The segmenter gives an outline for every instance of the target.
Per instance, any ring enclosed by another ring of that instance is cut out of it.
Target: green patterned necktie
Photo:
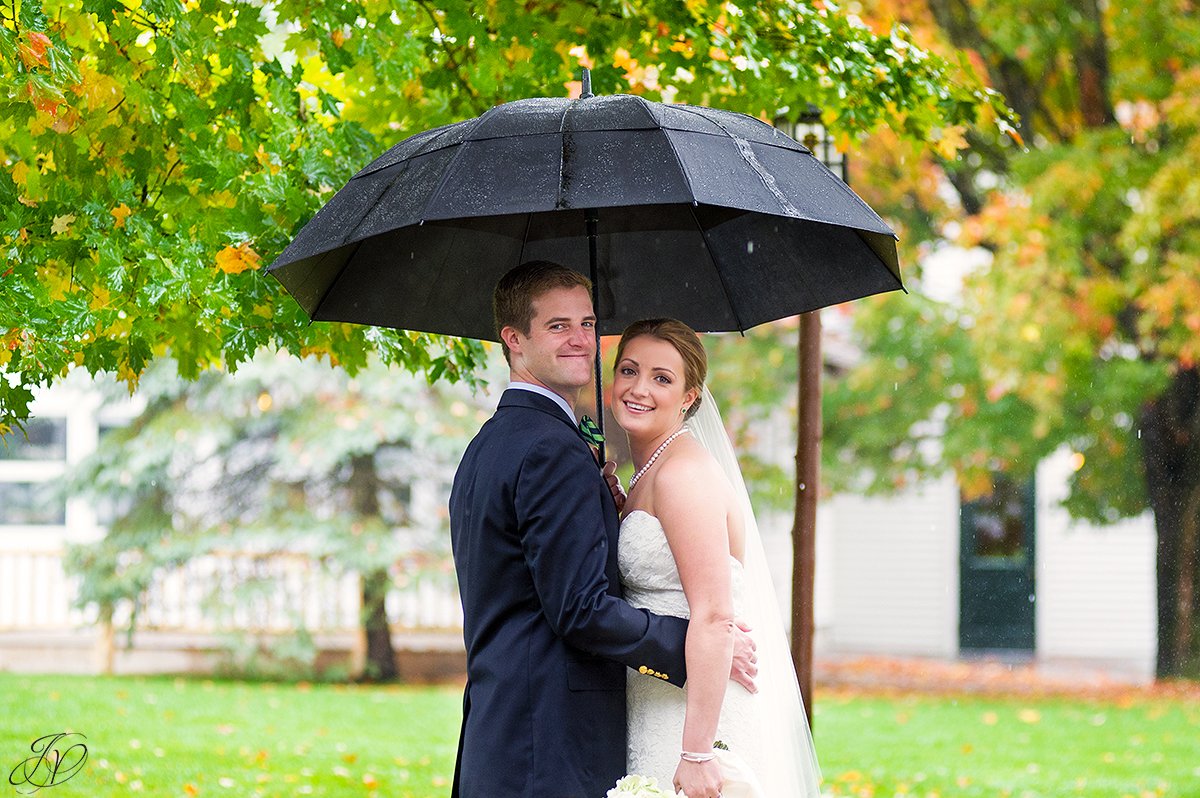
[[[582,438],[588,443],[593,446],[597,446],[604,441],[604,437],[596,423],[588,416],[584,414],[579,423],[579,431]]]

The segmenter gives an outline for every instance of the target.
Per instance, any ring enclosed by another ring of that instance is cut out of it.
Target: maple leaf
[[[132,212],[130,208],[124,203],[122,203],[110,211],[115,221],[114,228],[123,228],[128,217]]]
[[[259,268],[261,261],[261,256],[251,248],[248,242],[244,242],[236,246],[229,245],[216,254],[216,266],[219,270],[228,274],[237,274],[245,271]]]
[[[959,151],[967,147],[965,135],[965,126],[958,125],[942,129],[940,138],[936,141],[935,148],[939,155],[948,160],[955,160]]]
[[[54,217],[51,227],[51,231],[53,235],[60,235],[69,231],[70,226],[76,218],[74,214],[66,214]]]
[[[15,184],[21,186],[25,186],[28,178],[29,167],[27,163],[23,161],[19,161],[12,167],[12,178]]]
[[[51,41],[45,34],[37,31],[31,31],[26,34],[26,42],[19,45],[18,49],[20,57],[26,68],[32,69],[36,67],[49,67],[47,53],[51,46]]]

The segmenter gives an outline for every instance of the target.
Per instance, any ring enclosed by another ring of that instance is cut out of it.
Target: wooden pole
[[[813,644],[815,625],[813,607],[816,555],[816,522],[819,493],[820,444],[822,432],[821,403],[821,375],[822,371],[820,310],[800,315],[799,341],[798,420],[795,508],[792,536],[793,551],[792,600],[792,654],[808,720],[812,726]]]

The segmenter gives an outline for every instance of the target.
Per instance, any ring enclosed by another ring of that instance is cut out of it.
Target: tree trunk
[[[1145,406],[1142,416],[1143,461],[1145,465],[1148,495],[1155,518],[1158,541],[1156,555],[1157,573],[1158,643],[1156,672],[1159,677],[1180,675],[1195,655],[1195,621],[1197,609],[1197,572],[1200,568],[1200,410],[1200,371],[1194,368],[1179,371],[1163,394]]]
[[[397,673],[396,659],[386,609],[386,597],[392,581],[386,568],[376,568],[361,575],[361,593],[362,603],[360,620],[366,639],[366,661],[362,679],[370,681],[384,681],[396,679]],[[353,460],[349,483],[354,514],[365,521],[377,520],[380,515],[378,495],[380,484],[373,454],[357,455]]]
[[[1080,110],[1086,128],[1098,128],[1115,123],[1115,115],[1110,96],[1109,81],[1108,44],[1103,25],[1103,15],[1097,0],[1088,0],[1077,4],[1077,8],[1083,18],[1073,55],[1078,83]]]
[[[366,659],[363,679],[369,681],[393,681],[398,675],[395,652],[391,639],[390,626],[386,611],[385,600],[391,584],[391,577],[386,569],[376,569],[362,575],[362,622],[366,637]]]

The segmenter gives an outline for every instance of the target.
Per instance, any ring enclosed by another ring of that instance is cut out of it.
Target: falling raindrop
[[[753,253],[754,249],[754,242],[752,241],[748,241],[747,244],[747,252],[751,254]]]

